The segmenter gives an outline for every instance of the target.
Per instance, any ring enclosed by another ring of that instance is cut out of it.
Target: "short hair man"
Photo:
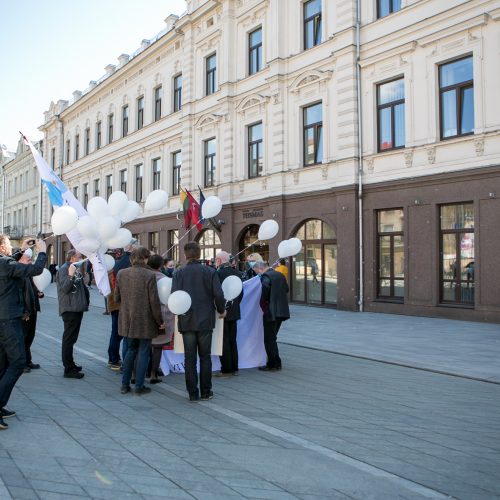
[[[290,316],[288,302],[288,292],[289,288],[285,277],[280,273],[269,267],[267,262],[257,261],[254,267],[255,272],[261,276],[262,288],[261,305],[263,312],[264,343],[268,360],[266,366],[259,367],[259,370],[266,371],[272,371],[281,370],[282,364],[277,343],[277,337],[282,321],[287,320]]]
[[[178,317],[178,329],[183,336],[185,355],[185,379],[190,401],[196,402],[200,400],[200,393],[198,387],[198,378],[196,366],[198,354],[200,361],[200,388],[202,400],[208,400],[213,397],[212,386],[212,374],[211,351],[212,332],[215,325],[215,309],[219,314],[220,319],[225,317],[225,301],[217,272],[210,266],[202,265],[199,261],[201,253],[199,244],[195,242],[189,242],[184,245],[184,253],[188,263],[182,268],[177,270],[173,275],[172,292],[180,290],[186,291],[190,295],[192,302],[192,306],[185,314]]]
[[[26,365],[26,359],[24,337],[21,321],[24,311],[24,305],[22,295],[22,291],[25,280],[30,277],[40,275],[43,271],[46,261],[46,243],[40,239],[35,243],[38,254],[35,264],[26,265],[15,261],[12,257],[12,247],[8,235],[0,234],[0,429],[7,429],[8,425],[2,419],[14,416],[16,413],[5,408],[15,385]],[[22,246],[23,250],[28,248],[29,244],[26,240]]]
[[[88,311],[89,305],[89,292],[83,281],[83,275],[81,271],[81,262],[82,256],[76,249],[70,249],[66,255],[66,262],[60,268],[56,276],[59,310],[59,314],[62,318],[64,326],[62,342],[62,361],[64,368],[64,377],[69,378],[80,379],[84,377],[81,366],[77,365],[74,361],[73,351],[74,346],[78,339],[84,312]]]
[[[237,336],[237,320],[241,319],[240,308],[240,303],[243,297],[243,290],[240,295],[228,304],[226,316],[224,320],[223,343],[222,357],[220,355],[221,367],[220,373],[215,375],[221,377],[229,377],[232,375],[238,375],[238,359]],[[215,261],[217,270],[221,283],[229,276],[237,276],[240,280],[242,275],[230,264],[230,254],[225,251],[219,251],[215,257]]]

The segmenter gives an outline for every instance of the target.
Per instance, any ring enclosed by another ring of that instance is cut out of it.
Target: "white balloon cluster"
[[[292,238],[288,240],[283,240],[278,246],[278,254],[280,258],[284,258],[293,256],[299,253],[302,249],[302,243],[300,239],[296,238]]]
[[[87,207],[88,215],[78,218],[77,212],[73,207],[65,205],[56,209],[51,217],[52,230],[55,235],[61,235],[77,229],[83,238],[78,245],[78,250],[86,256],[98,251],[104,253],[111,248],[122,248],[128,245],[132,239],[132,234],[128,229],[120,227],[123,224],[132,221],[140,214],[140,207],[138,203],[128,200],[127,195],[121,191],[116,191],[111,194],[108,201],[101,197],[95,197],[89,200]],[[108,271],[114,267],[114,259],[110,256],[105,256],[105,265]]]

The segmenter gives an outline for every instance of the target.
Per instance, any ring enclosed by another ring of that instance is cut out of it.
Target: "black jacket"
[[[261,305],[264,315],[264,321],[286,320],[290,317],[288,301],[288,292],[289,288],[284,275],[271,268],[261,275],[262,286]]]
[[[23,289],[24,298],[25,312],[27,315],[31,315],[35,313],[40,311],[39,291],[33,281],[32,277],[24,279],[24,291]]]
[[[235,321],[241,319],[240,308],[240,304],[243,297],[243,290],[240,295],[235,299],[229,302],[226,307],[227,309],[227,315],[224,321]],[[217,273],[219,277],[221,283],[229,276],[236,276],[241,280],[241,274],[229,264],[224,264],[218,268]]]
[[[186,291],[190,295],[192,302],[191,308],[186,314],[178,316],[178,326],[179,332],[211,330],[215,327],[215,315],[216,311],[221,314],[225,311],[225,301],[217,272],[209,266],[203,265],[197,261],[187,262],[185,267],[179,269],[174,272],[172,284],[172,293],[178,290]]]
[[[45,252],[40,252],[34,264],[22,264],[17,262],[11,257],[0,254],[0,320],[5,320],[14,319],[22,317],[25,312],[24,297],[23,298],[24,280],[29,277],[40,275],[43,271],[47,258]]]

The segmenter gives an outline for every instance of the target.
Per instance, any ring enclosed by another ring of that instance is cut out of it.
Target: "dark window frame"
[[[306,18],[306,12],[307,4],[314,0],[310,0],[303,3],[303,32],[303,44],[304,50],[308,50],[322,43],[322,10],[320,4],[320,11]],[[313,28],[314,38],[312,46],[308,46],[307,39],[307,25],[312,22],[313,24]],[[319,34],[319,42],[317,38]]]
[[[379,103],[379,89],[383,85],[402,80],[404,86],[404,76],[396,78],[379,83],[376,86],[377,112],[377,151],[380,153],[400,149],[404,149],[406,146],[406,127],[405,130],[405,140],[403,145],[394,147],[381,149],[381,113],[383,109],[390,108],[391,110],[391,144],[395,144],[396,129],[395,126],[395,107],[402,104],[404,105],[404,115],[406,114],[406,95],[401,99],[382,104]],[[407,119],[405,115],[403,120]]]
[[[127,136],[128,135],[129,127],[128,128],[129,122],[129,106],[125,104],[122,108],[122,138]]]
[[[262,70],[262,45],[263,47],[262,39],[262,26],[260,26],[252,30],[248,35],[248,71],[248,75],[250,76],[257,73]],[[253,45],[251,43],[252,35],[258,31],[261,31],[261,41]],[[256,68],[252,68],[252,64],[253,58],[252,56],[255,51],[256,55]]]
[[[89,199],[89,190],[88,192],[89,184],[84,182],[82,192],[83,190],[83,198],[82,203],[83,201],[83,206],[86,210]]]
[[[172,153],[172,195],[179,195],[181,188],[181,173],[180,175],[182,164],[182,154],[181,149]],[[177,163],[177,162],[179,156],[181,162]]]
[[[162,93],[163,89],[162,85],[158,85],[154,90],[154,120],[155,122],[161,119],[162,111],[162,101],[163,97]]]
[[[319,145],[321,142],[320,137],[322,136],[323,120],[306,125],[306,117],[307,109],[320,104],[323,112],[322,104],[322,100],[303,107],[302,109],[303,127],[303,166],[306,167],[317,165],[322,163],[323,157],[323,152],[319,150]],[[314,132],[314,163],[306,163],[307,153],[307,136],[306,132],[312,128]],[[321,153],[321,159],[317,156]]]
[[[112,174],[108,174],[107,176],[106,174],[106,199],[109,200],[109,198],[113,191],[113,178]]]
[[[215,136],[204,141],[204,187],[213,187],[215,184],[215,177],[216,163],[215,165],[216,157],[216,152],[208,154],[208,146],[211,141],[216,141]],[[216,148],[216,142],[215,143]]]
[[[66,152],[65,165],[68,165],[70,162],[70,139],[67,139],[66,142]]]
[[[217,90],[217,84],[216,80],[217,74],[217,53],[215,52],[205,58],[205,94],[206,96],[214,94]],[[215,60],[215,66],[209,69],[209,62],[213,57]]]
[[[135,165],[135,200],[138,204],[142,202],[143,190],[143,180],[144,168],[142,163]]]
[[[456,84],[453,84],[446,87],[441,87],[441,68],[447,65],[466,59],[472,59],[472,64],[474,63],[472,54],[471,54],[442,63],[438,65],[438,77],[439,99],[440,140],[445,140],[472,135],[474,135],[474,130],[465,133],[461,133],[462,123],[462,112],[463,97],[465,90],[470,89],[474,90],[474,78],[467,81]],[[443,95],[451,90],[455,90],[456,96],[456,115],[457,134],[450,136],[444,136],[444,131],[443,127],[444,121],[443,116],[444,112],[443,99]]]
[[[137,118],[136,129],[139,130],[143,128],[144,126],[144,95],[141,96],[136,99],[137,107]]]
[[[100,120],[97,122],[96,123],[96,150],[100,149],[102,145],[102,124]]]
[[[396,281],[403,282],[403,289],[405,294],[406,282],[406,276],[403,276],[403,278],[395,277],[394,268],[395,259],[394,258],[394,241],[396,237],[401,237],[404,243],[404,231],[405,211],[403,207],[396,207],[392,208],[385,208],[376,210],[375,222],[376,226],[376,298],[380,301],[387,301],[400,303],[404,303],[404,297],[394,295]],[[382,232],[379,228],[379,217],[382,212],[394,211],[400,209],[403,213],[403,230],[399,231],[390,231]],[[381,252],[381,239],[384,237],[389,237],[390,241],[390,276],[383,276],[380,274]],[[390,291],[389,295],[381,295],[381,281],[386,280],[390,282]],[[406,258],[406,253],[404,255]]]
[[[400,3],[400,8],[395,10],[394,7],[394,0],[388,0],[389,2],[389,10],[388,14],[382,16],[380,12],[381,12],[381,0],[377,0],[377,19],[381,19],[401,10],[401,0]]]
[[[152,169],[152,189],[154,190],[161,189],[161,159],[162,158],[159,157],[152,159],[151,167]]]
[[[94,197],[96,197],[100,195],[100,179],[94,179]]]
[[[75,136],[75,146],[74,159],[75,161],[79,160],[79,156],[80,150],[79,152],[80,140],[80,136],[81,135],[77,134]]]
[[[109,144],[113,142],[114,130],[114,113],[110,113],[108,116],[108,131],[107,143]]]
[[[252,153],[254,146],[257,151],[257,158],[259,158],[259,153],[263,160],[263,133],[260,139],[253,141],[251,139],[251,131],[252,127],[259,125],[263,128],[262,121],[247,125],[247,139],[248,147],[247,151],[248,173],[248,178],[256,178],[261,176],[261,171],[258,170],[258,161],[257,164],[257,172],[253,173],[251,172],[252,158]]]
[[[461,264],[462,258],[460,248],[460,239],[459,235],[464,234],[475,234],[475,227],[471,228],[445,229],[441,229],[441,208],[446,207],[464,205],[473,205],[474,210],[474,201],[466,201],[462,202],[441,204],[438,206],[439,228],[439,304],[445,306],[456,306],[466,308],[474,308],[475,304],[475,298],[471,301],[460,300],[462,297],[462,288],[461,286],[464,282],[461,277],[461,273],[458,271],[453,279],[444,279],[443,259],[444,245],[443,246],[444,235],[449,234],[453,234],[457,236],[455,240],[456,260],[456,268],[461,269]],[[452,301],[443,299],[444,293],[444,283],[455,283],[455,300]],[[475,237],[474,240],[474,254],[476,249],[475,246]],[[475,281],[473,278],[472,283],[475,287]],[[467,279],[465,283],[471,283]],[[474,226],[476,221],[474,219]]]
[[[181,111],[182,106],[182,72],[173,77],[173,112]],[[180,80],[180,85],[177,84]]]
[[[85,156],[89,155],[90,153],[90,129],[88,126],[85,130]]]
[[[120,190],[126,194],[127,192],[128,173],[128,169],[123,169],[119,171],[120,189]]]

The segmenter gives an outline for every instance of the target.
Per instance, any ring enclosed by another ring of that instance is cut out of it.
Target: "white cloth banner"
[[[241,318],[238,322],[237,331],[237,338],[239,363],[239,368],[252,368],[265,365],[267,358],[264,346],[263,334],[262,311],[260,307],[261,289],[261,282],[259,277],[255,277],[250,280],[243,282],[243,289],[244,293],[242,301],[240,305]],[[171,372],[178,373],[184,373],[184,364],[183,343],[182,346],[182,351],[178,351],[182,342],[182,334],[177,333],[177,337],[174,337],[174,351],[170,350],[164,350],[162,355],[161,366],[163,373],[166,375]],[[214,372],[220,370],[220,361],[218,355],[212,355],[212,368]],[[217,352],[222,352],[222,335],[218,335],[221,344],[220,348]],[[214,354],[214,338],[212,344],[212,351]],[[220,324],[224,323],[220,320]]]
[[[27,138],[23,136],[25,143],[30,149],[32,153],[40,175],[41,180],[48,194],[49,199],[51,203],[55,208],[65,205],[69,205],[75,209],[79,218],[88,215],[87,211],[83,207],[73,194],[65,185]],[[86,255],[92,263],[94,275],[99,290],[105,297],[111,292],[103,255],[100,253],[94,253],[90,255]],[[66,234],[73,247],[82,253],[79,248],[80,243],[84,238],[76,228]]]

